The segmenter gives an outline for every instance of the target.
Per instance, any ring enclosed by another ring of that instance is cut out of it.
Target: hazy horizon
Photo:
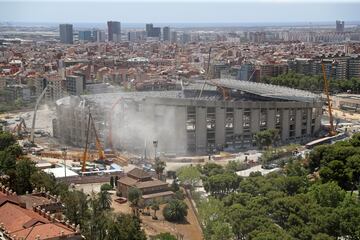
[[[0,22],[45,23],[58,23],[62,22],[75,23],[101,23],[111,20],[115,20],[125,23],[144,23],[148,22],[159,23],[181,23],[185,24],[192,23],[209,23],[238,24],[261,23],[265,24],[272,23],[318,23],[333,22],[338,19],[348,22],[358,22],[360,18],[359,14],[360,10],[360,1],[329,1],[331,2],[318,1],[314,3],[307,1],[297,1],[285,0],[272,2],[268,0],[258,0],[253,2],[245,1],[228,1],[224,2],[216,1],[212,1],[206,2],[201,0],[195,1],[151,1],[147,0],[130,2],[122,1],[108,1],[104,2],[96,1],[79,1],[74,2],[66,1],[23,1],[6,1],[0,0]]]

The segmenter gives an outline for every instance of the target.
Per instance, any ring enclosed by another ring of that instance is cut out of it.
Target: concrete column
[[[289,137],[289,111],[288,109],[284,109],[282,110],[281,123],[282,127],[281,130],[282,134],[281,135],[282,141],[286,141]]]
[[[196,107],[196,148],[198,152],[206,152],[207,140],[207,139],[206,132],[207,134],[206,127],[206,108],[204,107]]]
[[[175,139],[176,139],[176,151],[182,153],[180,152],[184,153],[186,152],[187,144],[186,122],[187,116],[187,111],[186,107],[178,107],[176,108],[175,119],[175,126],[174,126],[176,130],[176,137],[172,137]]]
[[[260,131],[260,109],[251,109],[251,120],[250,118],[251,122],[250,126],[251,128],[251,133],[255,134],[256,133]]]
[[[276,115],[275,117],[276,114],[274,109],[269,109],[267,112],[267,128],[270,129],[275,129],[275,119]]]
[[[302,111],[299,109],[296,110],[295,123],[295,136],[297,137],[301,137],[302,120]]]
[[[239,109],[235,108],[234,111],[234,134],[241,135],[243,134],[243,109]]]
[[[312,109],[310,108],[308,109],[307,110],[307,135],[311,135],[311,131],[312,117]]]
[[[222,146],[225,142],[225,108],[216,108],[216,116],[215,135],[215,142],[216,146]]]
[[[315,132],[318,132],[320,129],[321,123],[322,109],[320,108],[319,107],[316,111],[315,127]]]

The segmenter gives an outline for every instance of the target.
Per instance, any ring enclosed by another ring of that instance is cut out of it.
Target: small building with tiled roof
[[[123,197],[128,197],[128,192],[130,188],[138,188],[142,193],[142,198],[144,201],[148,201],[156,199],[160,201],[171,197],[175,194],[170,190],[168,183],[157,179],[152,178],[150,174],[143,170],[138,168],[135,168],[127,173],[127,175],[119,179],[117,185],[117,193]]]

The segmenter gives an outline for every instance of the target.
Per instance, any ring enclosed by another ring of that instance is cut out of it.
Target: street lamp
[[[66,161],[67,153],[67,149],[68,148],[65,147],[61,148],[61,149],[64,162],[64,175],[66,179]]]
[[[158,142],[159,141],[155,140],[154,139],[153,144],[155,152],[154,154],[155,158],[155,161],[157,161],[157,150]]]

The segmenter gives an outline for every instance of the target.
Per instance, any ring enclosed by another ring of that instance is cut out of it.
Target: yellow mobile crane
[[[98,151],[98,159],[101,160],[105,160],[105,155],[99,138],[95,127],[94,121],[91,114],[90,109],[89,112],[88,123],[87,127],[86,140],[85,147],[82,160],[82,172],[85,172],[86,168],[86,164],[88,152],[89,135],[90,131],[90,124],[94,132],[95,138],[95,142],[96,148]]]
[[[333,73],[334,65],[335,62],[334,61],[332,62],[329,77],[329,79],[327,79],[326,74],[324,61],[322,61],[322,68],[324,83],[324,92],[326,96],[327,100],[328,107],[329,121],[330,123],[329,136],[335,136],[337,133],[334,126],[333,119],[332,110],[332,106],[330,97],[329,92],[329,82],[331,79]]]

